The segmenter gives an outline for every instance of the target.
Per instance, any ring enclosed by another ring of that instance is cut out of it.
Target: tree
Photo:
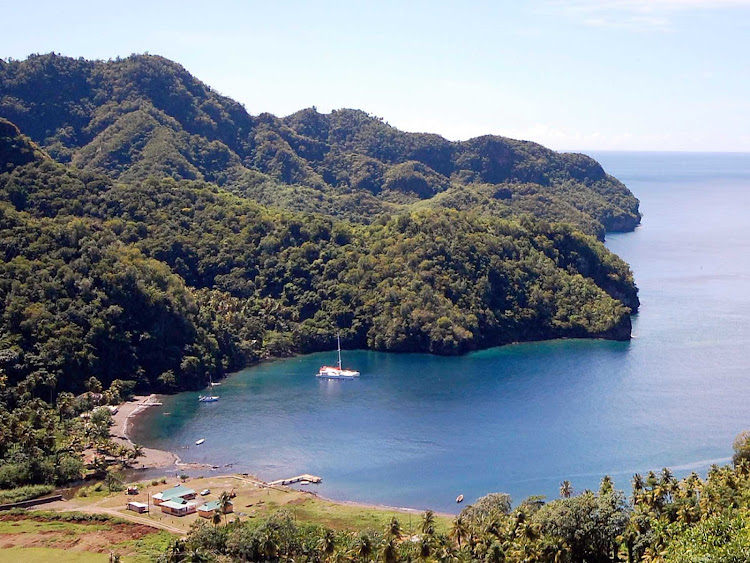
[[[560,496],[563,498],[570,498],[573,493],[573,488],[569,480],[564,480],[560,486]]]
[[[93,393],[102,393],[102,384],[96,377],[92,376],[86,381],[85,387],[88,392]]]
[[[735,466],[739,464],[741,461],[746,460],[750,461],[750,431],[745,430],[736,436],[733,443],[734,454],[732,460]]]
[[[364,560],[368,560],[372,556],[373,550],[373,546],[372,541],[367,533],[363,533],[358,536],[354,545],[354,554],[358,557]]]
[[[128,454],[128,459],[134,463],[138,458],[143,456],[145,452],[143,446],[139,444],[134,443],[132,448]]]
[[[332,555],[335,550],[336,544],[336,538],[334,532],[330,529],[326,529],[323,535],[318,542],[318,547],[328,558]]]
[[[457,544],[460,550],[462,540],[467,537],[469,532],[464,519],[460,514],[453,519],[450,531],[450,536]]]
[[[421,520],[420,527],[422,534],[428,535],[430,536],[434,535],[435,518],[434,511],[428,510],[422,515]]]
[[[402,537],[402,531],[401,526],[397,518],[394,515],[389,521],[386,528],[386,536],[389,537],[394,538],[397,540]]]
[[[226,525],[226,515],[229,511],[229,509],[232,504],[231,497],[230,493],[226,491],[222,491],[220,495],[218,500],[219,506],[219,510],[224,514],[225,520]]]
[[[381,552],[381,558],[384,563],[397,563],[398,559],[398,549],[395,536],[389,537],[383,542]]]

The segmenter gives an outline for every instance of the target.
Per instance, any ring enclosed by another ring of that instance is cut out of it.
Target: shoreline
[[[130,439],[130,434],[135,418],[149,408],[160,405],[159,396],[155,394],[134,396],[132,400],[118,405],[117,413],[112,415],[113,425],[110,429],[110,435],[112,440],[132,448],[136,444]],[[208,464],[183,462],[179,456],[174,452],[142,446],[143,454],[130,469],[134,470],[163,469],[177,468],[201,470],[214,468]]]
[[[134,444],[129,435],[133,423],[133,419],[148,408],[159,403],[157,394],[152,394],[148,396],[135,396],[132,401],[120,404],[116,413],[112,415],[113,425],[110,429],[110,433],[112,440],[132,448]],[[132,469],[148,469],[165,468],[177,465],[182,461],[176,454],[163,450],[143,447],[143,454]]]
[[[159,404],[159,396],[155,394],[135,396],[131,401],[123,403],[118,406],[118,411],[111,417],[114,423],[110,430],[110,434],[113,440],[132,448],[134,444],[130,437],[130,432],[135,418],[149,408]],[[180,468],[200,470],[205,469],[212,469],[216,467],[207,464],[185,463],[175,453],[164,450],[143,447],[144,454],[131,469],[137,470]],[[366,509],[372,509],[391,510],[405,513],[420,514],[424,510],[408,507],[401,507],[363,502],[354,500],[344,500],[329,498],[311,490],[304,491],[290,487],[284,487],[290,490],[313,496],[321,500],[344,506],[349,506]],[[230,478],[249,479],[267,488],[269,484],[255,475],[231,474],[215,475],[214,478]],[[434,512],[442,516],[455,516],[454,514]]]

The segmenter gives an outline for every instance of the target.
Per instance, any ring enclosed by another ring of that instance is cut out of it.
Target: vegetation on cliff
[[[527,212],[545,220],[570,222],[586,233],[602,237],[605,230],[632,230],[640,220],[637,200],[620,182],[605,173],[597,162],[582,154],[560,154],[534,143],[487,135],[456,144],[434,134],[405,133],[362,111],[345,109],[322,115],[312,107],[281,119],[269,114],[250,116],[239,103],[216,93],[177,64],[158,56],[138,55],[106,62],[35,54],[24,61],[0,61],[0,115],[16,124],[55,159],[85,170],[103,173],[122,182],[138,182],[149,177],[204,180],[267,205],[312,212],[363,222],[417,205],[469,210],[504,218]]]

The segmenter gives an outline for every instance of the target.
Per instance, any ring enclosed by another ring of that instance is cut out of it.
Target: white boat
[[[198,400],[200,402],[214,402],[219,400],[219,396],[207,395],[199,395]]]
[[[204,443],[205,441],[205,439],[203,438],[198,440],[194,443],[197,445],[200,445]]]
[[[347,369],[342,369],[341,353],[340,336],[337,334],[338,350],[338,366],[322,366],[319,371],[316,377],[328,379],[343,379],[350,380],[360,376],[360,372],[355,370]]]

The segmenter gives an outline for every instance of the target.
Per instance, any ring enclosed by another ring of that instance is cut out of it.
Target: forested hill
[[[135,379],[143,389],[200,386],[207,378],[262,356],[328,349],[339,329],[346,346],[453,354],[508,342],[563,337],[599,337],[630,338],[630,312],[638,307],[637,293],[628,266],[593,238],[566,227],[531,218],[509,221],[446,209],[418,210],[362,226],[315,215],[269,209],[201,181],[165,179],[121,184],[102,175],[53,162],[8,122],[0,119],[0,270],[0,367],[18,383],[42,367],[78,391],[86,378]]]
[[[0,114],[17,125],[55,159],[81,170],[99,172],[125,183],[137,183],[150,177],[204,180],[261,203],[299,211],[312,211],[368,224],[377,217],[415,208],[439,207],[474,211],[503,219],[527,212],[545,220],[568,222],[602,239],[605,230],[632,230],[640,220],[637,200],[620,182],[605,173],[598,163],[585,155],[557,153],[534,143],[489,136],[453,143],[437,135],[405,133],[359,110],[339,110],[326,115],[309,108],[282,119],[266,113],[251,117],[239,103],[216,93],[175,63],[157,56],[139,55],[107,62],[68,58],[52,54],[32,56],[23,61],[0,61]]]

